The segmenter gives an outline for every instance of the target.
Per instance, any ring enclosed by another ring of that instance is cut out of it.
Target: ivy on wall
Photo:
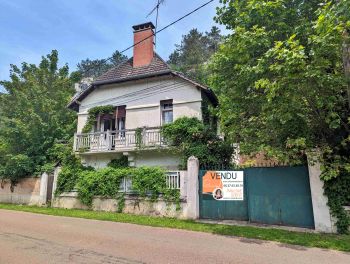
[[[95,170],[76,170],[71,167],[63,167],[61,172],[58,177],[58,181],[56,195],[76,189],[78,193],[78,198],[81,202],[89,207],[92,207],[93,198],[96,196],[100,196],[104,198],[112,198],[116,199],[118,203],[117,208],[117,212],[122,212],[125,205],[125,193],[121,192],[119,188],[122,181],[126,176],[132,178],[132,193],[137,197],[149,199],[151,203],[156,202],[161,196],[167,204],[175,203],[178,210],[180,207],[180,195],[179,190],[171,190],[167,188],[166,179],[166,172],[162,168],[156,167],[143,167],[137,168],[119,167],[111,167]],[[116,164],[111,162],[110,165]],[[139,202],[138,198],[135,202]]]
[[[342,234],[348,234],[350,225],[350,217],[344,209],[344,205],[350,205],[350,176],[349,172],[343,169],[339,171],[339,176],[329,179],[325,179],[323,175],[327,175],[327,169],[325,168],[322,175],[324,183],[324,192],[328,199],[328,204],[330,208],[332,216],[337,217],[336,227],[337,225],[337,231]]]
[[[105,105],[107,106],[97,106],[92,108],[88,110],[88,116],[87,121],[83,129],[82,130],[83,133],[89,133],[92,129],[96,120],[97,116],[103,114],[113,114],[115,110],[115,106],[109,105]]]

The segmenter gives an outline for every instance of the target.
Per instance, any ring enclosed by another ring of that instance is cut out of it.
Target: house
[[[78,118],[77,131],[74,138],[74,150],[81,157],[84,164],[98,168],[105,167],[111,160],[120,158],[124,155],[128,157],[129,165],[138,167],[144,165],[153,166],[161,166],[170,170],[178,169],[179,157],[170,151],[160,132],[160,126],[169,123],[180,117],[196,117],[202,120],[205,107],[217,105],[217,99],[212,91],[207,87],[198,83],[171,69],[166,63],[154,50],[154,25],[149,22],[133,26],[134,34],[134,40],[133,57],[108,71],[93,81],[90,86],[80,92],[73,98],[68,107],[78,112]],[[103,106],[113,106],[112,112],[97,115],[90,133],[83,133],[83,129],[87,122],[89,115],[88,110]]]

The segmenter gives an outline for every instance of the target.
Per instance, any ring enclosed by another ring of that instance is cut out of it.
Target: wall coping
[[[55,197],[55,199],[64,198],[78,198],[78,193],[77,191],[74,191],[70,192],[65,192]],[[137,195],[138,194],[126,194],[125,197],[128,200],[138,200]],[[98,196],[94,196],[93,199],[103,199],[101,200],[116,199],[111,197]],[[180,202],[184,203],[187,202],[186,198],[180,198]],[[158,197],[160,198],[156,201],[163,201],[165,200],[161,197]],[[144,198],[141,198],[141,200],[150,200],[146,198],[148,197]]]

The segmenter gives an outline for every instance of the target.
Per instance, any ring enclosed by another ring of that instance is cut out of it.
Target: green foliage
[[[229,166],[233,152],[233,148],[231,143],[221,139],[217,135],[216,131],[208,126],[204,125],[201,121],[194,117],[191,118],[187,117],[177,118],[173,123],[162,126],[162,134],[172,147],[181,154],[181,161],[180,168],[186,168],[187,159],[191,156],[196,156],[202,164],[214,167],[220,165]]]
[[[156,167],[142,167],[135,169],[133,174],[132,181],[132,188],[143,198],[150,194],[152,201],[156,200],[160,194],[164,193],[167,190],[166,185],[166,175],[164,170],[160,168]]]
[[[48,151],[54,144],[56,140],[67,140],[73,135],[76,124],[75,121],[76,114],[65,108],[74,92],[72,80],[67,66],[58,67],[58,55],[57,51],[52,51],[49,55],[43,57],[39,65],[24,63],[23,62],[21,68],[11,65],[10,80],[0,82],[3,86],[6,92],[0,96],[0,163],[1,177],[16,180],[22,177],[32,175],[40,171],[42,166],[49,162]]]
[[[117,212],[122,212],[125,205],[125,193],[121,192],[119,188],[123,178],[128,177],[132,178],[132,193],[142,198],[150,198],[150,202],[155,202],[161,195],[167,203],[175,202],[179,210],[180,206],[180,195],[178,190],[171,190],[167,188],[165,171],[163,169],[156,167],[142,167],[138,168],[120,167],[111,167],[95,170],[91,168],[85,168],[81,166],[73,166],[64,166],[59,175],[57,184],[56,195],[76,189],[78,193],[78,197],[82,203],[90,207],[92,206],[93,198],[96,196],[100,196],[104,198],[115,198],[118,202]]]
[[[57,183],[56,192],[55,190],[55,195],[59,195],[64,192],[69,192],[75,189],[78,181],[79,174],[85,171],[91,171],[95,170],[91,167],[86,167],[82,166],[80,159],[74,154],[72,148],[72,144],[56,143],[49,151],[49,155],[50,159],[56,162],[56,164],[60,164],[62,168],[58,176]]]
[[[116,169],[109,167],[101,169],[94,171],[83,171],[79,173],[77,185],[78,197],[82,203],[91,207],[94,196],[101,196],[105,198],[117,197],[119,190],[120,185],[124,177],[129,177],[131,170],[127,168],[121,169],[122,168]]]
[[[111,162],[109,162],[107,166],[109,167],[116,168],[116,169],[119,168],[124,168],[129,167],[128,157],[123,155],[123,156],[119,157],[121,158],[111,160]]]
[[[0,178],[3,179],[8,179],[10,180],[12,184],[16,184],[20,178],[22,178],[30,174],[33,170],[34,165],[31,159],[27,156],[22,154],[17,154],[19,155],[8,155],[6,158],[6,163],[1,166],[0,169]]]
[[[61,194],[65,192],[69,192],[73,190],[76,186],[78,178],[78,176],[81,170],[80,168],[68,166],[63,166],[59,174],[57,181],[57,187],[55,191],[56,196]]]
[[[180,45],[176,45],[176,49],[169,57],[168,63],[170,64],[173,69],[182,72],[187,76],[193,79],[198,81],[205,82],[207,73],[207,68],[206,70],[205,64],[218,48],[219,45],[223,38],[220,33],[219,28],[213,26],[210,32],[201,33],[196,29],[191,29],[188,34],[182,36],[182,40]]]
[[[115,107],[111,105],[107,105],[105,106],[97,106],[92,108],[88,110],[88,118],[86,123],[83,129],[82,130],[83,133],[88,133],[92,130],[95,123],[97,119],[98,115],[105,114],[113,114],[115,110]]]
[[[328,199],[328,204],[330,207],[333,216],[338,218],[337,224],[336,222],[338,232],[343,233],[348,233],[349,231],[348,229],[350,225],[350,218],[345,210],[343,206],[346,205],[350,205],[350,175],[348,171],[341,170],[338,176],[328,180],[325,180],[324,185],[325,194],[327,195]]]
[[[220,104],[219,114],[223,131],[234,142],[239,142],[241,154],[252,154],[260,152],[283,161],[296,164],[305,162],[305,153],[315,148],[320,149],[325,166],[322,178],[326,180],[345,176],[341,171],[350,166],[349,116],[348,99],[349,86],[344,71],[342,46],[349,42],[345,37],[349,31],[350,25],[349,15],[350,1],[334,1],[325,3],[321,0],[271,1],[266,0],[262,1],[250,0],[245,1],[225,0],[218,9],[216,20],[232,31],[213,58],[210,67],[213,73],[209,80],[219,98]],[[348,221],[341,215],[334,213],[343,224]],[[333,212],[340,211],[332,208]],[[338,201],[345,201],[342,197]]]
[[[135,132],[135,136],[136,146],[138,149],[141,149],[143,145],[142,134],[143,129],[141,128],[136,128]]]

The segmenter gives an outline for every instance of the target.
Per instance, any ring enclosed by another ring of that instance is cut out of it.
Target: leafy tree
[[[48,152],[57,140],[67,140],[73,135],[75,128],[75,114],[66,108],[66,106],[74,92],[73,85],[75,80],[70,78],[69,74],[68,65],[58,68],[58,54],[55,50],[42,59],[39,65],[23,63],[21,68],[11,64],[10,80],[0,82],[4,87],[6,91],[0,98],[0,177],[5,178],[10,178],[14,184],[20,178],[34,173],[39,171],[41,166],[50,160]]]
[[[182,72],[188,76],[199,81],[204,81],[206,74],[205,64],[212,55],[218,48],[219,44],[223,40],[218,27],[213,26],[210,32],[201,33],[196,29],[190,30],[188,34],[182,36],[182,40],[180,45],[175,45],[176,49],[169,57],[168,63],[176,70]]]
[[[115,51],[112,55],[111,59],[107,61],[104,59],[99,59],[91,60],[88,58],[86,59],[81,61],[77,66],[77,71],[81,76],[82,77],[91,77],[95,78],[101,75],[113,67],[128,59],[127,56],[124,55],[118,51]]]
[[[347,93],[349,80],[344,73],[344,45],[350,41],[346,36],[350,27],[349,13],[350,1],[318,1],[288,0],[270,1],[264,0],[230,1],[224,0],[218,9],[216,20],[232,31],[212,61],[211,68],[213,72],[210,80],[218,95],[221,105],[219,112],[223,129],[232,140],[240,143],[242,153],[254,154],[262,151],[268,155],[293,163],[304,163],[305,153],[316,148],[321,150],[324,167],[322,178],[332,187],[326,189],[338,190],[336,206],[333,199],[330,203],[333,214],[342,219],[338,223],[338,231],[345,232],[349,223],[340,207],[346,203],[350,203],[349,197],[342,194],[341,188],[334,179],[339,178],[350,178],[349,110]]]

